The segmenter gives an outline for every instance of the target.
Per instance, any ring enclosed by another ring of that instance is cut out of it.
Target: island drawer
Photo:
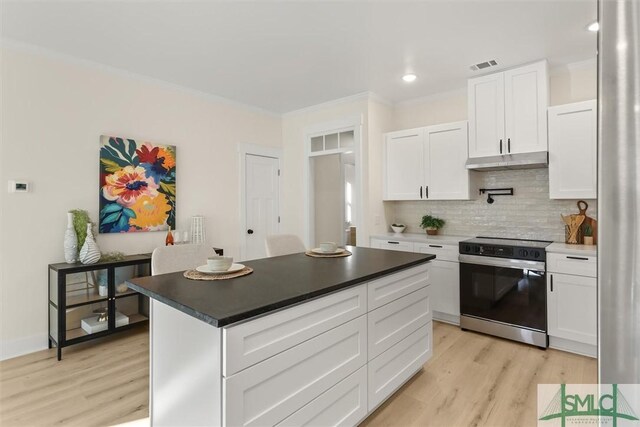
[[[418,371],[428,361],[432,354],[432,321],[411,334],[395,346],[380,355],[368,363],[368,409],[370,413]]]
[[[250,321],[223,329],[223,376],[230,376],[238,372],[307,340],[366,313],[367,309],[367,292],[366,283],[349,289],[337,292],[321,298]]]
[[[553,273],[557,273],[593,277],[597,277],[597,257],[593,256],[572,255],[555,253],[547,253],[547,271]]]
[[[369,282],[368,287],[368,308],[370,311],[426,286],[430,284],[429,271],[429,262],[397,273],[391,274]]]
[[[347,323],[337,327],[231,376],[223,379],[223,424],[231,426],[255,426],[274,425],[282,421],[358,369],[367,363],[366,349],[367,329],[366,316],[362,316]]]
[[[364,366],[325,392],[282,422],[278,426],[288,426],[292,427],[303,426],[355,426],[366,417],[368,411],[367,406],[367,367]]]
[[[408,336],[416,330],[431,321],[432,317],[430,294],[430,287],[424,287],[377,309],[368,313],[368,356],[369,360],[373,359]]]
[[[419,253],[423,253],[436,255],[437,260],[458,262],[459,251],[459,247],[456,245],[446,245],[435,243],[415,243],[414,247],[414,251]]]

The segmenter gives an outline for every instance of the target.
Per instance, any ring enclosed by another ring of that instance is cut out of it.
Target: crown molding
[[[366,100],[372,100],[393,107],[393,103],[381,96],[372,92],[368,91],[344,97],[305,107],[282,114],[283,118],[291,117],[303,114],[306,114],[330,108],[348,103]]]

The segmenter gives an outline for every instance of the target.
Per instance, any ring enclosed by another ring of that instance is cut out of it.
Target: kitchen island
[[[134,279],[127,283],[131,288],[151,298],[150,363],[150,417],[152,425],[320,425],[356,425],[418,371],[432,354],[432,330],[430,300],[429,262],[435,255],[350,247],[351,257],[319,259],[297,254],[246,262],[255,271],[247,276],[221,281],[197,281],[186,279],[181,272]]]

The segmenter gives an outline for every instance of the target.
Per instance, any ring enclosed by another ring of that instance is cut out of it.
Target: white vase
[[[68,221],[67,228],[64,235],[64,258],[67,263],[75,263],[78,259],[77,236],[73,224],[73,213],[68,212]]]
[[[87,233],[85,241],[80,251],[79,255],[79,259],[82,264],[93,264],[98,262],[101,256],[100,251],[93,237],[91,227],[91,223],[87,223]]]

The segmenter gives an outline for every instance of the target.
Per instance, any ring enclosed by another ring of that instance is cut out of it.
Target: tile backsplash
[[[454,235],[509,237],[560,241],[564,241],[564,224],[559,214],[578,213],[577,200],[549,200],[548,179],[548,168],[535,169],[477,172],[476,178],[479,188],[514,188],[514,196],[496,196],[493,204],[486,203],[487,197],[478,195],[477,199],[469,201],[403,201],[385,202],[385,210],[388,223],[399,222],[407,225],[407,232],[417,233],[424,232],[419,226],[422,216],[427,213],[444,219],[447,223],[439,233]],[[586,200],[589,205],[587,215],[596,218],[596,200]]]

